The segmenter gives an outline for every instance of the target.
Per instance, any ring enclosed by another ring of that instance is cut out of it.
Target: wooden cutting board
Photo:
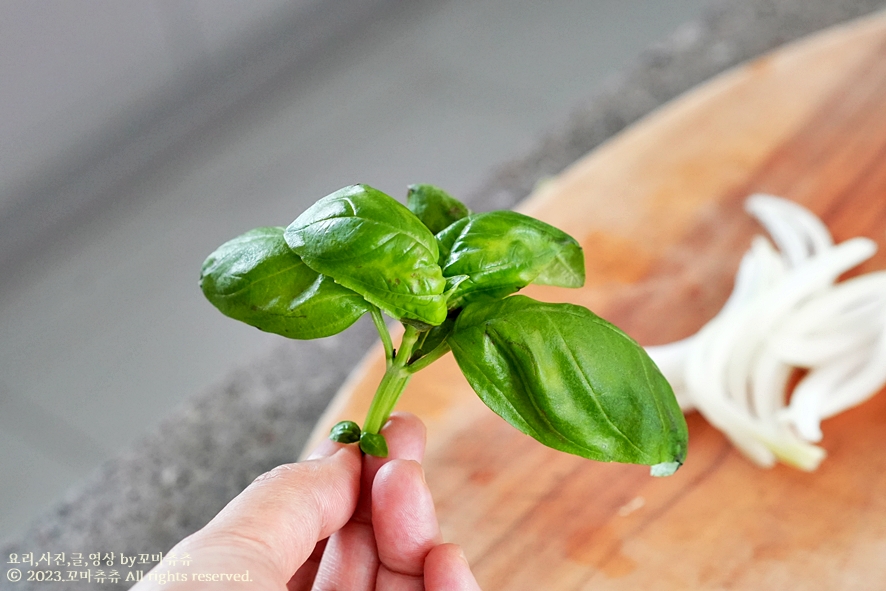
[[[645,467],[597,463],[554,451],[517,432],[485,407],[467,385],[450,354],[414,378],[397,407],[417,413],[428,424],[427,479],[435,497],[445,537],[462,545],[484,590],[880,589],[886,588],[886,394],[823,424],[827,457],[817,472],[805,473],[782,466],[767,470],[753,466],[698,414],[689,414],[690,444],[687,463],[673,478],[651,479]],[[524,292],[538,299],[581,303],[624,329],[643,344],[661,344],[692,334],[719,310],[731,289],[739,258],[760,228],[742,211],[745,197],[758,190],[790,198],[820,214],[839,241],[862,234],[886,245],[886,13],[813,36],[720,76],[651,114],[540,188],[519,209],[564,229],[582,242],[587,257],[587,286],[580,290],[527,288]],[[347,383],[318,427],[316,437],[324,436],[333,422],[345,418],[361,421],[384,368],[382,349],[375,349]],[[886,269],[883,251],[861,270]]]

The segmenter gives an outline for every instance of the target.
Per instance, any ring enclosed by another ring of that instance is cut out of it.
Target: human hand
[[[190,555],[189,566],[160,565],[146,575],[134,590],[219,588],[218,583],[241,581],[248,570],[248,586],[239,588],[366,591],[379,590],[476,591],[480,590],[459,547],[443,543],[431,496],[419,464],[424,454],[425,428],[419,419],[408,413],[395,413],[383,430],[390,451],[387,459],[361,455],[357,446],[324,442],[306,462],[281,466],[259,477],[202,529],[182,541],[169,552],[168,556]]]

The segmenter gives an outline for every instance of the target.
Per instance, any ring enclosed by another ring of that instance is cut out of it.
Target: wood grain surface
[[[433,490],[446,540],[461,543],[484,590],[675,589],[886,589],[886,394],[823,423],[826,459],[816,473],[804,473],[781,465],[766,471],[749,463],[697,413],[689,414],[690,444],[687,462],[673,478],[651,479],[646,467],[597,463],[553,451],[519,433],[483,406],[448,356],[413,378],[398,407],[419,414],[428,426],[427,479]],[[886,245],[886,15],[881,14],[812,36],[716,78],[647,117],[539,188],[519,209],[558,226],[580,240],[586,252],[588,281],[583,289],[530,288],[524,292],[539,299],[580,303],[615,323],[644,344],[665,343],[692,334],[719,310],[731,289],[738,260],[760,228],[742,211],[745,196],[761,190],[793,199],[822,216],[838,242],[859,234]],[[345,385],[315,433],[321,438],[339,418],[362,419],[384,367],[381,349],[373,351]],[[862,270],[886,269],[886,253],[880,251]]]

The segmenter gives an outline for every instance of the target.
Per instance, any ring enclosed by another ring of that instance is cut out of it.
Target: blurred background
[[[0,0],[0,459],[0,538],[17,534],[66,489],[85,479],[101,462],[130,447],[182,401],[272,348],[279,339],[225,318],[204,300],[196,284],[202,260],[222,242],[257,225],[287,225],[311,202],[347,184],[363,181],[403,200],[407,184],[428,181],[460,197],[478,187],[497,166],[522,154],[652,45],[700,15],[709,0],[400,0]]]

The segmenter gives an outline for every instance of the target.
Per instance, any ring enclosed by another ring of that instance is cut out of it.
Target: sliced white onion
[[[732,293],[721,311],[695,335],[674,343],[646,348],[671,383],[683,410],[697,409],[755,463],[771,467],[777,460],[808,471],[816,468],[826,453],[811,443],[821,440],[820,421],[868,399],[886,384],[886,272],[872,273],[837,284],[838,277],[873,255],[877,244],[866,238],[855,238],[835,245],[825,225],[810,211],[790,201],[767,195],[754,195],[747,200],[746,208],[768,230],[777,248],[763,237],[756,237],[740,263]],[[786,389],[795,368],[809,369],[788,402]]]
[[[747,199],[745,209],[765,227],[785,256],[789,265],[795,266],[810,256],[814,256],[833,245],[833,240],[827,228],[821,220],[807,209],[793,202],[769,195],[755,194]]]

